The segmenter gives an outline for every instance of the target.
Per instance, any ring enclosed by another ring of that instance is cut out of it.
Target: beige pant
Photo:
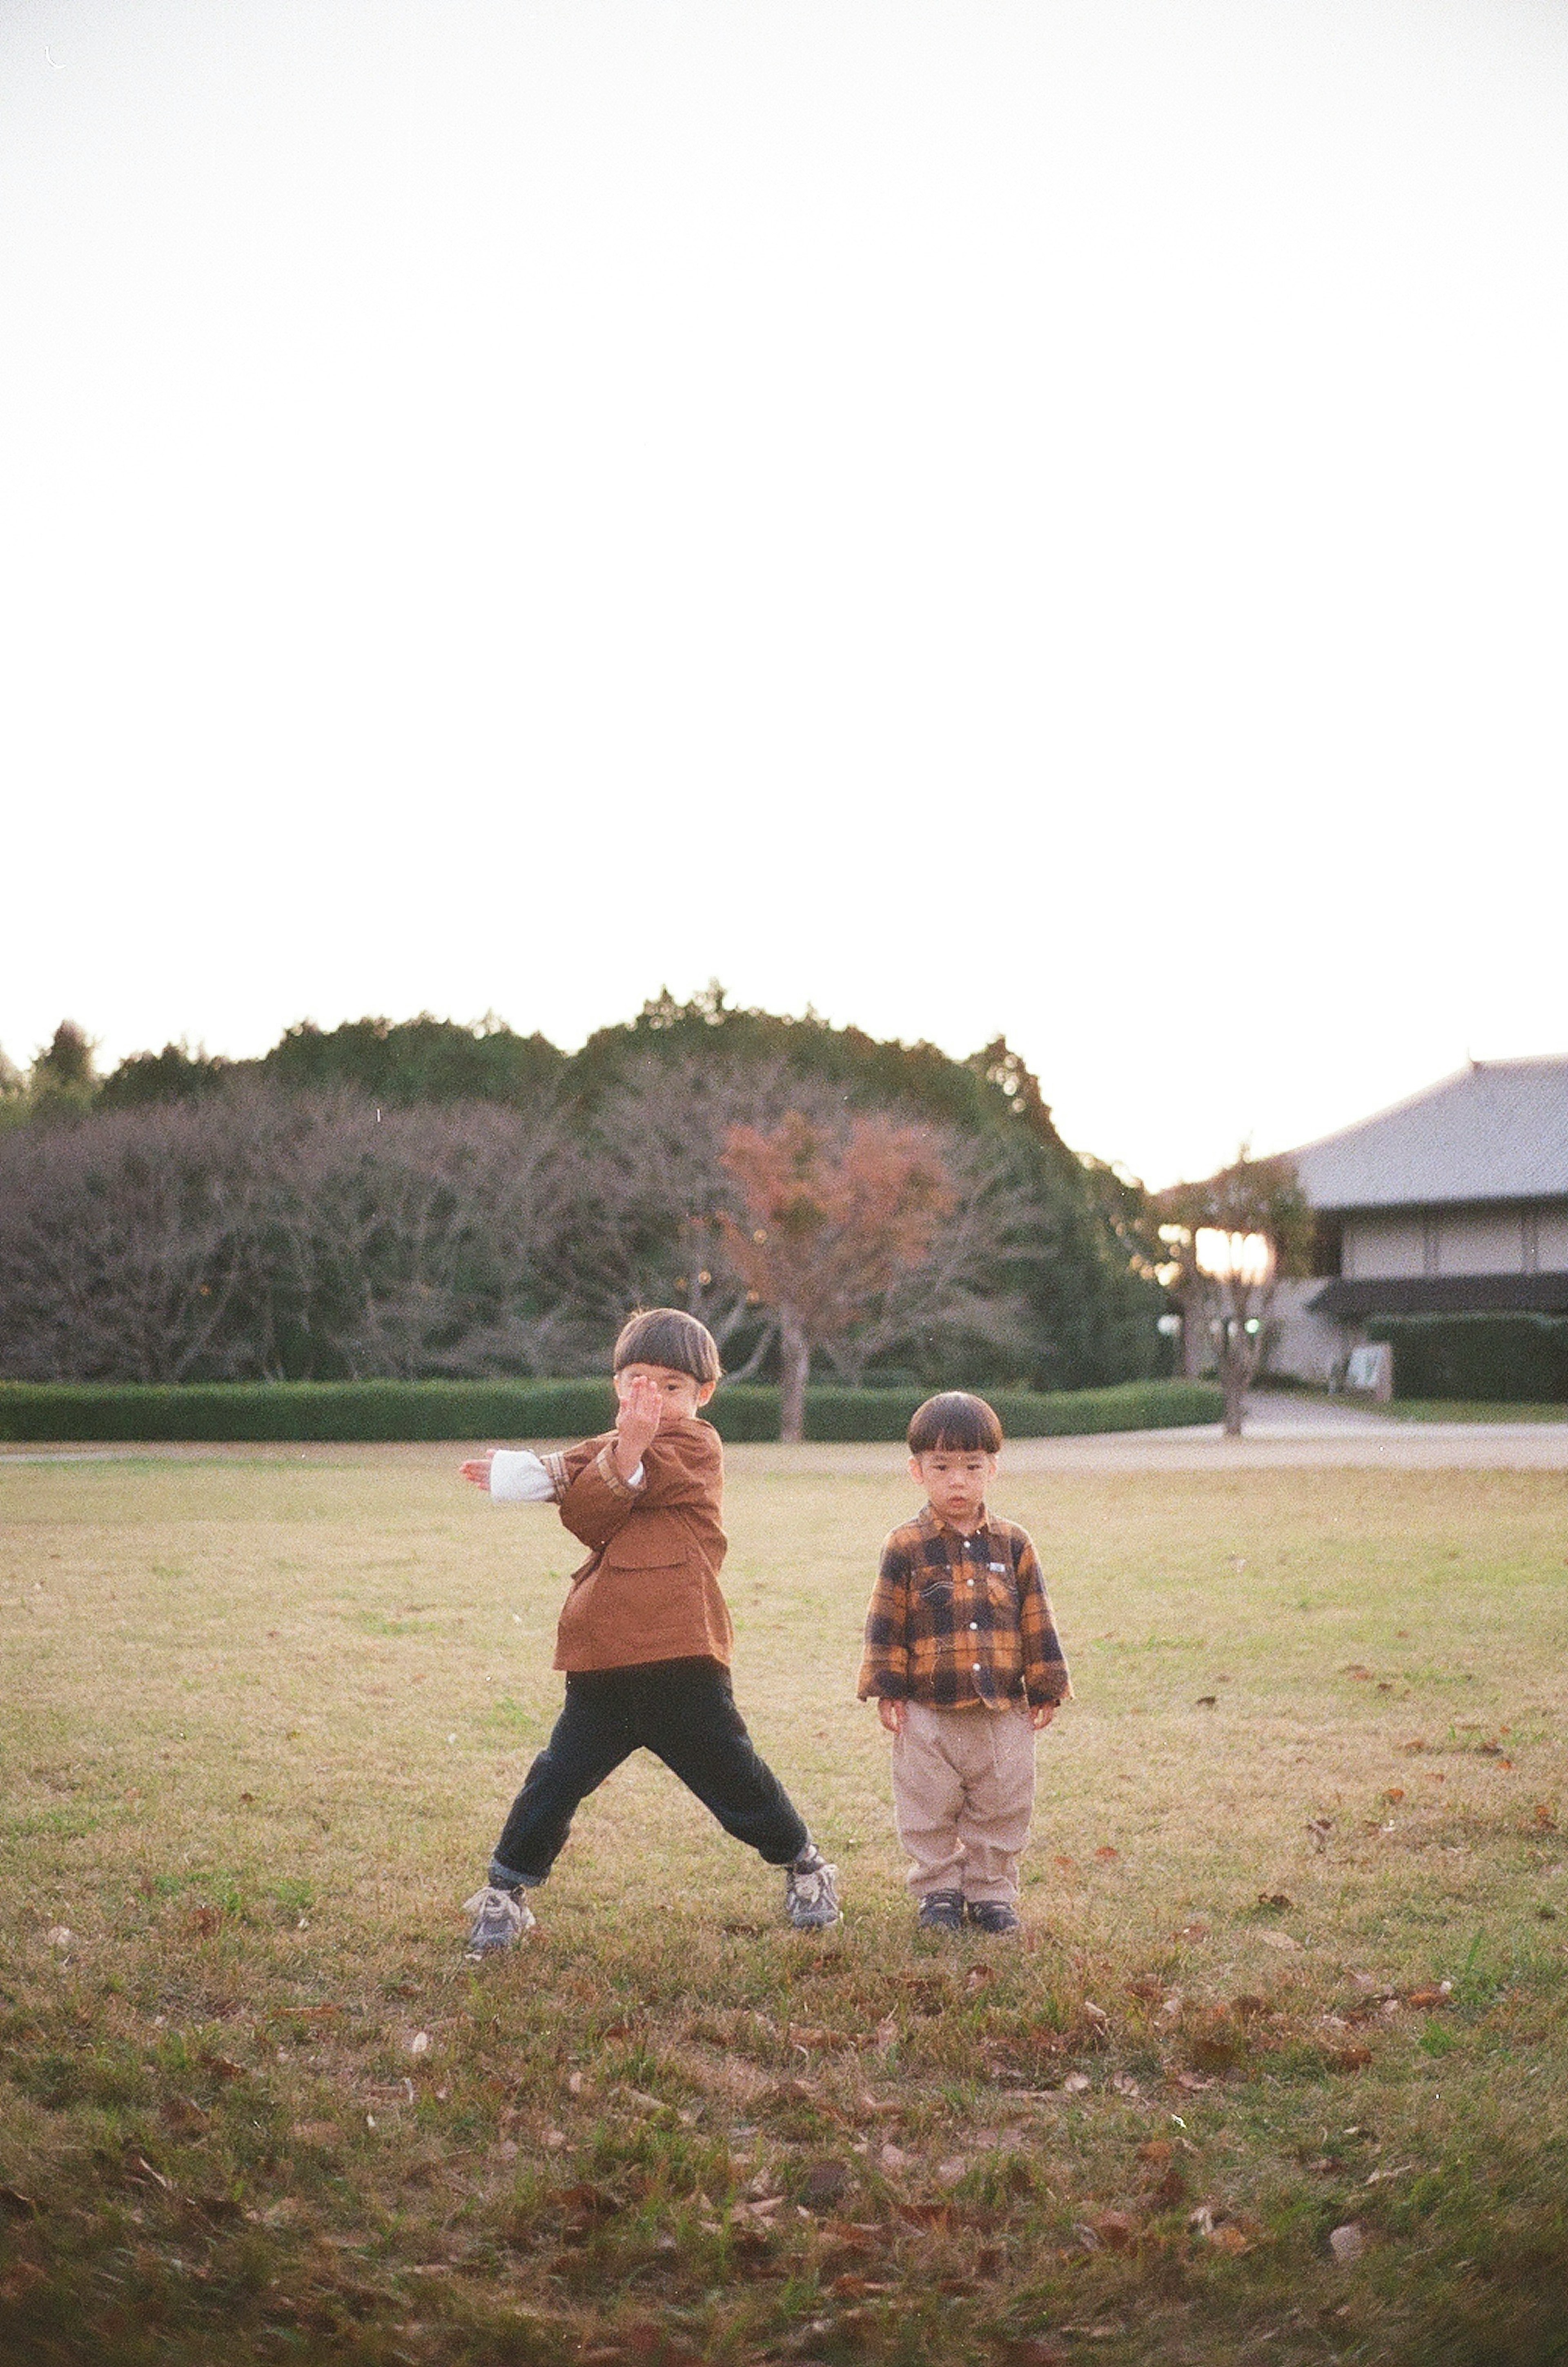
[[[900,1842],[914,1862],[908,1878],[911,1888],[922,1896],[933,1890],[959,1889],[969,1901],[1014,1902],[1018,1896],[1018,1864],[1027,1842],[1035,1786],[1035,1735],[1025,1708],[939,1708],[909,1701],[902,1730],[892,1742],[892,1775],[896,1820]]]

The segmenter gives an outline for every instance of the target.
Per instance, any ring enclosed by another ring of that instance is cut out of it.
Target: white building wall
[[[1334,1381],[1353,1340],[1360,1338],[1360,1329],[1309,1313],[1307,1302],[1323,1291],[1325,1283],[1320,1278],[1281,1281],[1276,1286],[1268,1324],[1264,1377],[1271,1374],[1325,1387]]]
[[[1568,1204],[1543,1205],[1537,1213],[1537,1268],[1543,1273],[1568,1273]]]
[[[1420,1277],[1426,1271],[1423,1222],[1419,1217],[1371,1216],[1348,1217],[1344,1226],[1340,1272],[1346,1279]]]
[[[1351,1215],[1344,1222],[1340,1273],[1350,1281],[1568,1271],[1568,1204],[1533,1203],[1503,1207],[1439,1209],[1418,1213]]]
[[[1438,1220],[1438,1270],[1443,1274],[1461,1275],[1522,1273],[1528,1269],[1525,1252],[1525,1224],[1519,1209],[1443,1214]]]

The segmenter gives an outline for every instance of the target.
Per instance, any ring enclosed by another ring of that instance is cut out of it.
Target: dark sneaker
[[[836,1867],[828,1863],[813,1845],[787,1869],[784,1908],[791,1925],[799,1931],[829,1927],[842,1919],[836,1889]]]
[[[1021,1930],[1021,1917],[1010,1904],[998,1901],[969,1902],[966,1911],[969,1924],[976,1929],[989,1935],[1014,1934]]]
[[[464,1910],[473,1918],[467,1952],[471,1956],[510,1949],[534,1926],[536,1920],[522,1895],[489,1884],[464,1903]]]
[[[961,1893],[955,1890],[937,1890],[924,1895],[920,1900],[918,1916],[918,1929],[932,1931],[960,1931],[964,1926],[964,1904]]]

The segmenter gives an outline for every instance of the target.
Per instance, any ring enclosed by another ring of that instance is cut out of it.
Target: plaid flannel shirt
[[[916,1519],[895,1529],[887,1538],[867,1615],[864,1655],[857,1688],[860,1698],[908,1699],[935,1706],[1001,1708],[1024,1698],[1032,1707],[1070,1698],[1071,1687],[1033,1544],[1022,1527],[981,1513],[975,1532],[962,1538],[945,1527],[928,1505]]]

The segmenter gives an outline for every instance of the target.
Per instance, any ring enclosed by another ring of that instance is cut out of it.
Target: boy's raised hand
[[[495,1450],[487,1450],[482,1457],[466,1461],[459,1467],[460,1476],[469,1482],[488,1491],[491,1486],[491,1463]]]
[[[659,1430],[664,1402],[656,1383],[646,1374],[634,1374],[627,1381],[618,1403],[616,1425],[617,1441],[614,1460],[622,1479],[629,1481]]]

